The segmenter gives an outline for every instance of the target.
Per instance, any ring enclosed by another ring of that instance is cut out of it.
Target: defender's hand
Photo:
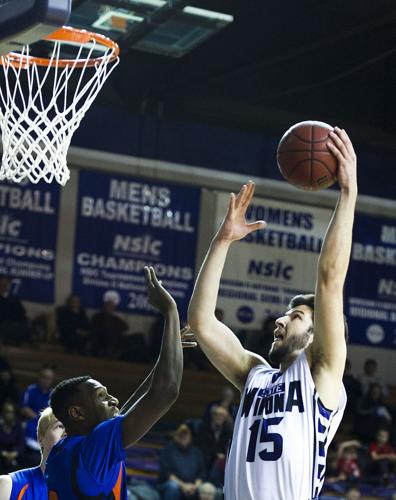
[[[217,234],[216,239],[230,242],[242,239],[248,234],[259,229],[263,229],[266,225],[265,221],[257,221],[249,224],[246,220],[246,211],[253,197],[255,186],[254,182],[250,181],[245,185],[243,185],[237,196],[232,192],[227,214]]]
[[[339,185],[341,189],[357,189],[357,180],[356,155],[351,141],[345,130],[335,127],[333,131],[329,133],[330,139],[327,143],[327,145],[332,154],[338,159],[338,167],[337,176]]]
[[[181,330],[181,337],[182,347],[185,348],[194,348],[198,345],[196,341],[195,342],[195,337],[194,333],[190,331],[190,327],[191,326],[187,325]]]
[[[177,308],[175,300],[173,298],[162,285],[160,281],[158,281],[153,266],[147,267],[147,265],[144,269],[145,271],[146,283],[148,294],[148,302],[153,306],[159,310],[163,315],[170,311]]]

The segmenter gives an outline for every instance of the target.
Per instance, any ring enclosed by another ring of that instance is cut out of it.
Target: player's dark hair
[[[301,294],[292,298],[289,303],[288,308],[292,309],[302,305],[305,305],[311,308],[314,313],[315,306],[315,294]],[[343,315],[344,323],[344,333],[345,341],[348,342],[348,326],[345,314]]]
[[[92,378],[91,376],[85,375],[87,376],[82,376],[66,379],[57,384],[52,392],[50,399],[50,405],[56,418],[62,422],[66,426],[69,420],[68,409],[73,404],[80,385]]]
[[[315,294],[300,294],[302,295],[297,295],[290,300],[288,307],[290,309],[292,309],[302,305],[305,305],[309,307],[314,311],[315,298]]]

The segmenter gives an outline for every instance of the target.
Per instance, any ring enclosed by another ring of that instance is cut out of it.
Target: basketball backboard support
[[[42,39],[53,32],[58,28],[66,24],[70,16],[72,0],[0,0],[0,56],[7,54],[12,51],[18,51],[22,46],[31,44]]]

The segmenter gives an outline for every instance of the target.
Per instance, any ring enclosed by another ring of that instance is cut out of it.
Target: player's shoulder
[[[36,467],[21,469],[17,471],[10,473],[11,478],[16,481],[31,480],[32,478],[35,479],[41,479],[43,476],[42,470],[41,470],[40,466],[36,466]]]
[[[126,415],[118,415],[114,417],[104,421],[98,424],[91,432],[91,433],[86,436],[87,437],[96,433],[106,432],[106,431],[114,428],[120,425],[124,419]]]
[[[0,486],[4,486],[8,484],[12,485],[12,479],[10,475],[8,474],[4,474],[6,475],[0,475]]]
[[[63,451],[67,451],[73,449],[77,444],[83,442],[87,435],[68,435],[56,443],[52,448],[50,452],[48,457],[47,462],[51,459],[58,455]]]
[[[267,361],[267,360],[260,355],[254,352],[246,350],[246,352],[248,356],[249,362],[248,360],[250,371],[257,368],[258,369],[262,371],[269,370],[274,370],[271,366]]]
[[[261,363],[259,359],[253,364],[252,365],[249,371],[246,381],[245,386],[252,382],[252,380],[256,378],[257,377],[267,376],[279,372],[279,370],[274,368],[267,362],[263,359]]]
[[[11,495],[12,487],[12,479],[10,475],[0,475],[0,500],[9,500]]]
[[[108,440],[111,436],[116,439],[116,436],[120,436],[122,431],[122,423],[125,417],[124,415],[119,415],[104,421],[99,424],[88,434],[84,438],[82,444],[83,448],[97,442],[101,442],[105,439]]]

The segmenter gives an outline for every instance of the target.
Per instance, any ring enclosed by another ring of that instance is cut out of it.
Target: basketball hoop
[[[61,185],[65,185],[70,176],[66,158],[72,135],[105,82],[119,62],[119,48],[117,44],[103,35],[64,26],[44,39],[54,45],[48,57],[32,56],[30,46],[23,46],[20,52],[12,52],[0,58],[0,63],[3,69],[4,81],[0,87],[0,126],[2,134],[3,156],[0,172],[0,180],[6,179],[19,182],[27,177],[33,184],[42,179],[49,183],[54,179]],[[74,53],[70,58],[61,57],[66,48]],[[70,86],[71,79],[75,79],[74,85]]]

